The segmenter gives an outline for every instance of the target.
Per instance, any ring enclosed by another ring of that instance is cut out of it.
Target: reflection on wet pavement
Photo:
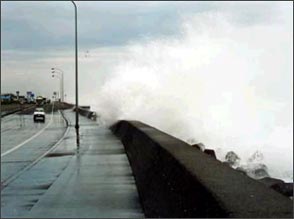
[[[68,132],[56,149],[48,154],[35,165],[31,168],[23,173],[15,180],[2,190],[2,198],[1,203],[2,207],[1,216],[6,217],[11,217],[62,218],[66,217],[73,218],[101,218],[120,217],[133,218],[144,217],[139,201],[138,195],[133,175],[123,146],[117,138],[113,136],[109,130],[86,118],[80,116],[80,147],[77,151],[75,130],[73,125],[74,121],[74,113],[71,111],[66,111],[65,115],[71,123]],[[45,135],[51,136],[55,130],[51,125]],[[24,157],[30,157],[27,153]],[[10,162],[15,163],[12,158]],[[35,143],[34,148],[38,148]],[[21,154],[16,155],[16,157],[21,156]]]

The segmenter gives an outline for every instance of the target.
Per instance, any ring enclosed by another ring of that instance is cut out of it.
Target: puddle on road
[[[73,152],[65,152],[61,153],[51,153],[45,156],[48,157],[55,157],[68,156],[75,155],[75,153]]]

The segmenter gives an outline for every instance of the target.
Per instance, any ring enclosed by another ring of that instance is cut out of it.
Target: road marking
[[[70,126],[68,124],[66,130],[63,135],[56,144],[52,147],[38,158],[32,163],[27,166],[22,170],[16,174],[2,182],[1,186],[1,190],[2,190],[6,187],[23,173],[31,168],[37,163],[44,157],[48,154],[56,149],[68,134],[69,130],[70,130]],[[68,122],[68,121],[60,111],[58,112],[62,114],[64,120]],[[70,124],[70,121],[69,122]]]
[[[54,102],[53,104],[52,111],[50,120],[48,124],[42,129],[37,133],[28,139],[18,145],[7,151],[3,153],[1,153],[1,157],[3,157],[18,149],[35,138],[41,134],[42,133],[43,133],[46,128],[50,126],[48,125],[51,125],[53,117]]]

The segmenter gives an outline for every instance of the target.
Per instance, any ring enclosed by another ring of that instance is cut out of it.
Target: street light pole
[[[62,77],[59,76],[61,75],[56,74],[54,75],[53,73],[55,72],[52,72],[52,77],[54,78],[54,77],[58,78],[60,82],[60,86],[59,93],[60,100],[62,103],[62,94],[63,96],[62,91],[62,86],[63,80],[62,82]]]
[[[56,73],[56,74],[60,73],[61,75],[61,86],[60,90],[61,102],[64,102],[64,73],[61,69],[54,67],[56,68],[51,68],[52,72],[52,74]]]
[[[77,145],[79,148],[79,120],[78,103],[78,51],[77,34],[77,7],[74,1],[70,1],[73,3],[75,10],[75,73],[76,85],[75,83],[76,89],[76,122],[75,127],[76,131],[76,135]]]

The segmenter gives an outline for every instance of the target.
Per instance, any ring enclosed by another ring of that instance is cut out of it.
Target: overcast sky
[[[235,25],[244,26],[260,24],[270,22],[281,22],[279,18],[281,13],[288,13],[291,19],[292,3],[262,2],[158,2],[92,2],[82,1],[77,3],[78,10],[79,54],[81,90],[88,85],[85,77],[90,77],[94,68],[99,68],[99,75],[94,80],[98,87],[103,82],[103,78],[109,70],[124,54],[124,48],[131,43],[147,42],[151,39],[177,37],[181,36],[183,27],[182,22],[190,16],[213,11],[225,14]],[[29,90],[41,95],[51,95],[54,90],[58,89],[58,81],[52,79],[50,75],[50,67],[58,67],[65,71],[66,80],[65,91],[71,100],[74,96],[74,9],[72,3],[68,1],[18,1],[1,1],[1,56],[2,92],[14,92],[18,90],[25,92]]]

